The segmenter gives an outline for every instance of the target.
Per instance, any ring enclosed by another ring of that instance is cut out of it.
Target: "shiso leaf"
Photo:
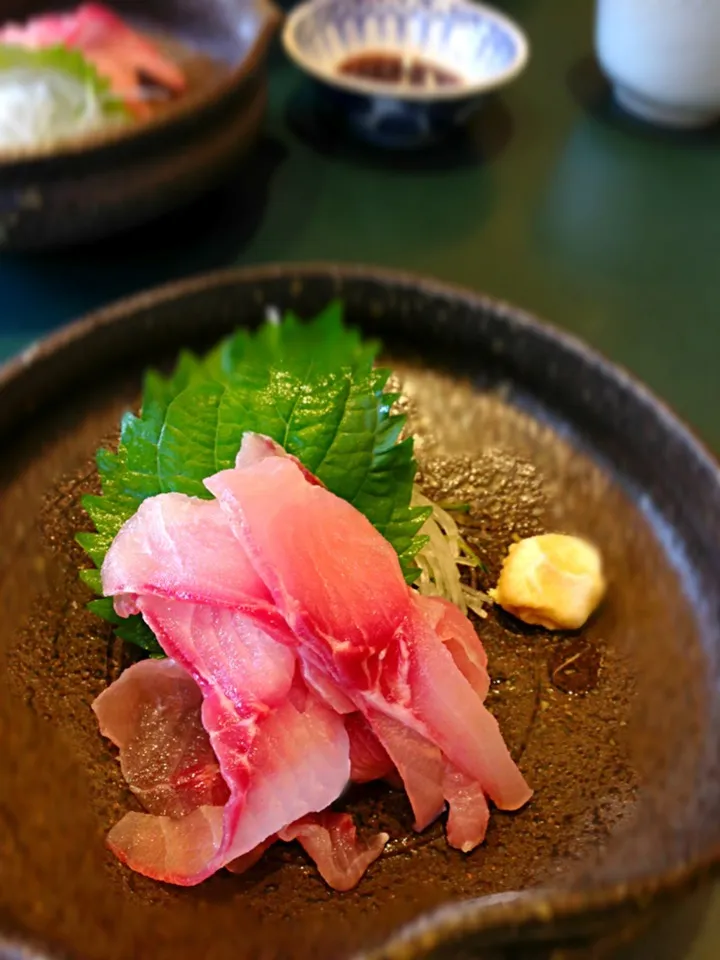
[[[319,477],[332,492],[354,504],[396,549],[406,581],[411,584],[420,573],[414,559],[428,539],[418,533],[432,509],[410,506],[416,469],[412,438],[400,439],[406,418],[390,413],[398,395],[384,391],[390,371],[373,367],[380,344],[362,341],[359,332],[343,324],[342,305],[337,301],[307,324],[288,312],[280,324],[266,322],[253,331],[240,329],[202,358],[184,351],[169,378],[150,370],[145,378],[140,415],[125,414],[117,451],[99,450],[96,458],[103,494],[85,496],[82,500],[96,531],[79,533],[76,538],[97,568],[81,571],[81,578],[97,593],[101,593],[99,569],[113,538],[145,499],[162,492],[178,492],[209,499],[202,480],[219,470],[232,467],[244,432],[253,431],[269,435]],[[114,612],[110,598],[92,601],[92,611],[115,625],[117,635],[157,657],[163,653],[140,616],[121,620]]]
[[[24,69],[42,71],[55,71],[67,74],[86,85],[90,86],[99,94],[107,95],[108,103],[125,109],[124,104],[110,93],[110,82],[99,74],[95,66],[84,56],[80,50],[59,44],[42,47],[32,47],[16,44],[0,43],[0,70]]]

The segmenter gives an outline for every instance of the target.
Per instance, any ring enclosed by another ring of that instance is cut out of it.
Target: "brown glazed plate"
[[[539,944],[580,945],[634,922],[709,876],[720,855],[718,684],[720,680],[720,475],[715,462],[673,415],[642,386],[577,341],[512,307],[428,280],[373,269],[316,265],[239,270],[186,281],[117,304],[62,330],[24,353],[0,373],[0,937],[8,938],[5,956],[105,960],[202,958],[491,958],[541,956]],[[104,847],[104,834],[132,803],[111,751],[98,732],[89,704],[129,661],[129,655],[83,607],[89,596],[76,577],[83,559],[71,538],[86,523],[78,497],[95,482],[92,457],[99,443],[114,438],[121,413],[137,403],[141,372],[148,364],[171,363],[181,347],[207,347],[239,324],[256,325],[271,305],[311,317],[335,296],[344,299],[347,320],[380,339],[406,390],[423,484],[431,492],[475,501],[476,527],[468,531],[487,565],[489,586],[512,536],[555,529],[588,536],[602,549],[610,581],[608,599],[582,632],[562,637],[524,626],[495,610],[478,626],[489,654],[493,688],[488,702],[536,795],[517,815],[494,813],[486,842],[469,856],[447,848],[441,823],[416,836],[403,796],[379,785],[356,789],[341,801],[364,830],[386,829],[393,839],[353,892],[338,894],[328,890],[299,850],[283,845],[240,878],[224,872],[193,889],[169,887],[128,872]]]
[[[266,56],[283,15],[270,0],[119,0],[109,0],[109,5],[130,24],[148,34],[183,70],[189,83],[186,93],[156,111],[151,119],[64,141],[50,147],[34,150],[0,151],[0,249],[39,249],[90,241],[140,225],[196,197],[234,171],[257,139],[266,106]],[[8,0],[2,4],[2,21],[22,21],[53,9],[66,10],[78,5],[70,0]]]

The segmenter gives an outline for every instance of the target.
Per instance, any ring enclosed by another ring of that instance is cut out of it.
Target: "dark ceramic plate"
[[[0,151],[0,249],[37,249],[93,240],[146,222],[194,198],[234,170],[256,140],[265,111],[266,91],[265,58],[282,16],[270,0],[111,0],[110,5],[131,24],[147,33],[184,69],[189,90],[175,101],[159,109],[150,120],[69,140],[41,151]],[[78,5],[70,0],[7,0],[2,4],[1,21],[21,21],[52,9],[66,10]]]
[[[107,960],[111,958],[388,957],[498,957],[500,945],[528,941],[582,943],[636,917],[708,873],[720,854],[718,684],[720,680],[720,476],[714,462],[678,421],[641,386],[575,341],[508,306],[431,282],[373,270],[319,266],[265,268],[201,278],[144,295],[96,314],[31,349],[0,375],[0,745],[0,930],[55,957]],[[122,668],[128,655],[83,608],[88,596],[75,575],[82,558],[72,542],[73,529],[85,523],[77,498],[93,483],[92,452],[114,434],[120,413],[137,400],[142,367],[171,360],[182,346],[207,346],[238,324],[255,324],[270,304],[311,315],[336,295],[345,299],[348,319],[381,339],[409,388],[424,484],[449,496],[477,497],[480,523],[470,532],[487,565],[489,582],[512,535],[556,528],[592,537],[604,554],[610,581],[607,603],[578,635],[557,638],[493,612],[481,626],[495,682],[490,700],[516,758],[537,792],[528,808],[516,815],[494,814],[486,843],[468,857],[447,848],[440,825],[414,836],[407,805],[400,795],[376,786],[357,791],[345,801],[365,830],[381,826],[393,836],[388,851],[352,893],[330,893],[298,850],[274,851],[242,878],[223,873],[193,890],[166,887],[128,872],[104,849],[103,834],[131,803],[110,750],[97,731],[89,703]]]

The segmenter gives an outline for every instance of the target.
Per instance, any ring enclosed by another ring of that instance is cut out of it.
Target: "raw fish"
[[[422,830],[448,806],[448,841],[465,852],[484,840],[491,800],[502,810],[522,807],[532,794],[509,754],[496,721],[483,704],[489,688],[486,653],[470,622],[447,601],[421,596],[406,585],[395,551],[358,510],[320,485],[305,468],[268,438],[247,433],[234,468],[209,477],[205,484],[217,500],[204,501],[178,494],[163,494],[146,501],[113,541],[102,569],[103,588],[123,617],[140,611],[166,653],[197,685],[202,700],[201,719],[228,795],[226,803],[202,802],[183,817],[130,813],[112,829],[108,843],[133,869],[176,884],[195,884],[225,865],[236,871],[248,868],[274,840],[299,839],[330,885],[349,890],[388,840],[380,834],[366,846],[358,843],[351,817],[326,811],[350,781],[401,777],[415,813],[416,829]],[[105,727],[109,735],[120,738],[121,721]]]
[[[188,852],[194,864],[211,855],[221,831],[222,807],[230,795],[201,719],[202,693],[193,679],[171,659],[142,661],[128,668],[93,704],[103,734],[119,747],[123,776],[148,813],[158,815],[152,819],[130,813],[111,832],[110,844],[121,859],[146,873],[153,869],[161,879],[163,872],[188,873]],[[322,877],[338,891],[354,887],[367,867],[381,852],[388,835],[379,834],[366,845],[357,840],[352,819],[346,814],[325,813],[308,815],[279,831],[284,841],[298,840],[317,863]],[[375,762],[375,773],[380,777],[390,761],[359,714],[345,720],[352,728],[351,741],[361,742]],[[233,873],[246,872],[280,838],[274,833],[253,848],[226,864]],[[164,865],[148,863],[155,851],[147,849],[155,839],[165,859]],[[177,828],[167,818],[186,817]],[[255,794],[255,807],[261,807],[263,798]],[[269,806],[275,805],[276,797],[269,797]]]
[[[328,885],[339,891],[347,891],[356,886],[370,864],[380,856],[390,837],[385,833],[377,833],[367,845],[358,841],[355,825],[350,815],[325,812],[320,814],[308,816],[280,832],[279,838],[286,841],[297,839],[315,863],[319,872]]]
[[[176,817],[183,816],[204,805],[224,805],[229,793],[207,733],[201,722],[202,693],[192,677],[171,659],[159,660],[148,659],[132,665],[93,702],[93,709],[98,718],[101,733],[119,748],[121,769],[126,782],[148,813]]]
[[[203,692],[202,720],[230,795],[224,807],[206,805],[179,819],[130,812],[111,831],[107,842],[122,861],[144,875],[182,885],[194,885],[252,849],[282,828],[310,812],[322,811],[343,791],[350,775],[349,744],[342,719],[308,690],[297,669],[292,651],[279,645],[238,612],[157,597],[138,597],[138,606],[167,654],[188,668]]]

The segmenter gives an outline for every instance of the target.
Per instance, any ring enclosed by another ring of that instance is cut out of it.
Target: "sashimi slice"
[[[445,797],[443,791],[443,781],[445,773],[445,764],[441,751],[431,742],[400,722],[379,711],[367,710],[373,730],[395,765],[412,807],[415,818],[414,829],[419,832],[423,830],[438,817],[445,807]]]
[[[382,714],[372,714],[373,728],[397,765],[416,818],[414,829],[420,831],[426,828],[445,807],[446,801],[449,809],[446,832],[448,844],[468,853],[484,840],[489,820],[489,808],[482,784],[466,775],[451,764],[437,747],[407,727]]]
[[[449,807],[446,831],[447,840],[450,845],[466,853],[472,850],[484,840],[488,826],[490,812],[482,786],[469,778],[462,772],[447,762],[443,779],[443,792]]]
[[[341,723],[313,698],[309,698],[304,711],[298,711],[290,700],[271,714],[254,737],[254,747],[243,758],[248,773],[245,789],[231,789],[230,801],[223,807],[202,807],[182,819],[130,812],[109,832],[108,844],[119,859],[136,871],[155,879],[180,885],[195,885],[222,867],[254,851],[286,824],[313,809],[323,810],[342,791],[349,775],[348,749]],[[226,755],[234,737],[227,727],[233,722],[229,716],[219,717],[216,707],[212,716],[204,714],[224,775],[237,774],[237,768]],[[212,723],[226,724],[220,732]]]
[[[304,466],[300,460],[286,451],[279,443],[264,435],[247,430],[243,435],[240,448],[235,463],[236,468],[247,468],[262,460],[277,457],[286,458],[295,463],[309,483],[321,486],[326,486],[313,473]]]
[[[109,8],[97,3],[86,3],[78,8],[75,15],[75,29],[68,42],[80,48],[90,57],[102,54],[116,62],[120,61],[132,73],[135,83],[129,89],[134,94],[138,76],[144,76],[176,93],[182,92],[187,84],[184,74],[174,62],[161,54],[156,46],[147,37],[131,28]]]
[[[260,861],[263,855],[276,841],[277,837],[274,835],[264,841],[252,850],[231,861],[226,866],[229,872],[233,873],[238,875],[244,873]]]
[[[329,706],[340,714],[349,714],[356,711],[355,703],[342,691],[339,685],[326,675],[321,667],[306,659],[302,665],[305,679],[309,687]]]
[[[277,840],[287,842],[298,841],[315,863],[321,876],[330,887],[341,892],[348,891],[357,885],[367,869],[381,854],[390,837],[385,833],[378,833],[368,842],[364,843],[358,840],[356,828],[351,815],[327,812],[311,814],[288,826],[247,854],[228,864],[228,870],[233,873],[243,873],[258,862],[267,849]]]
[[[128,785],[148,813],[178,817],[185,815],[202,806],[224,805],[230,795],[201,719],[202,693],[192,677],[171,659],[142,661],[130,667],[95,700],[92,706],[98,719],[101,732],[119,748],[122,773]]]
[[[109,843],[116,855],[133,869],[165,880],[201,870],[222,843],[222,806],[230,795],[201,719],[202,694],[196,682],[173,660],[145,660],[128,668],[93,704],[103,734],[119,746],[123,775],[151,817],[136,813],[127,814],[110,832]],[[324,814],[320,817],[307,816],[280,831],[285,840],[297,839],[322,863],[325,880],[337,889],[349,889],[357,883],[368,864],[380,854],[386,838],[383,834],[367,845],[357,843],[351,819],[345,815]],[[255,761],[264,769],[263,781],[250,787],[235,844],[242,845],[250,831],[265,832],[260,820],[274,817],[279,797],[295,788],[294,782],[283,783],[283,771],[288,767],[286,728],[290,711],[280,711],[266,722]],[[391,762],[360,713],[345,718],[355,762],[362,762],[363,777],[351,770],[354,779],[378,779],[394,769]],[[250,850],[227,863],[227,870],[241,874],[257,863],[279,836],[273,833]],[[297,689],[290,692],[295,708],[308,706],[305,693]]]
[[[234,856],[254,849],[260,839],[265,839],[306,814],[324,810],[346,789],[350,776],[349,743],[342,718],[326,707],[309,691],[298,676],[285,702],[263,721],[261,732],[250,758],[254,771],[246,802],[233,843]]]
[[[140,596],[136,603],[166,653],[183,664],[196,680],[203,694],[202,720],[230,794],[225,807],[205,806],[180,819],[130,813],[111,831],[108,840],[115,853],[132,868],[155,879],[182,885],[196,885],[226,864],[251,851],[277,831],[308,813],[324,809],[342,792],[350,775],[349,744],[342,718],[318,700],[307,688],[295,667],[294,655],[236,612],[160,597]]]
[[[123,526],[113,541],[105,557],[101,570],[103,594],[115,597],[115,609],[121,617],[138,612],[137,595],[150,595],[233,608],[247,612],[263,608],[265,628],[271,625],[275,634],[288,643],[295,642],[281,616],[277,613],[270,593],[255,571],[243,547],[233,534],[228,521],[218,503],[175,493],[166,493],[147,499]]]
[[[532,793],[510,755],[497,722],[457,667],[448,649],[428,628],[421,617],[404,623],[399,632],[401,636],[407,631],[406,638],[398,640],[408,652],[407,663],[408,682],[413,692],[413,709],[409,712],[424,724],[426,736],[440,748],[445,757],[472,779],[480,783],[485,793],[500,809],[515,810],[525,805]],[[367,698],[378,706],[377,695]]]
[[[345,718],[345,726],[348,734],[350,747],[351,781],[358,783],[364,783],[379,779],[387,778],[394,773],[395,767],[387,752],[361,713],[355,712]]]
[[[485,699],[490,687],[490,679],[487,669],[487,654],[472,624],[456,605],[441,597],[425,596],[418,594],[415,602],[432,628],[451,654],[456,664],[481,699]]]
[[[351,815],[326,812],[308,816],[279,832],[279,839],[286,841],[298,840],[315,863],[320,874],[328,885],[338,891],[348,891],[356,886],[371,863],[380,856],[390,837],[385,833],[378,833],[366,844],[360,842],[357,837],[356,828]]]
[[[341,722],[310,694],[302,712],[289,699],[259,725],[252,749],[239,759],[246,769],[245,789],[231,789],[230,801],[223,807],[202,807],[185,817],[173,818],[132,812],[126,815],[109,833],[108,844],[119,859],[134,870],[154,879],[180,885],[195,885],[221,868],[254,851],[290,822],[303,816],[309,811],[325,809],[342,791],[349,777],[348,747]],[[203,711],[204,723],[208,726],[225,777],[238,776],[236,758],[226,756],[234,738],[232,717],[220,716],[216,705],[210,713]]]
[[[200,602],[207,601],[232,606],[241,598],[256,599],[270,603],[270,594],[250,563],[244,549],[233,534],[225,517],[217,502],[190,497],[179,493],[166,493],[146,499],[118,533],[107,552],[102,568],[103,593],[108,596],[120,594],[151,594]]]
[[[190,603],[163,597],[142,596],[137,598],[137,607],[155,634],[165,653],[181,664],[197,682],[205,697],[212,691],[218,690],[240,710],[275,707],[283,702],[292,686],[297,664],[295,655],[289,647],[279,643],[254,620],[235,610],[211,605]]]
[[[211,875],[220,865],[208,871],[208,864],[214,864],[224,844],[225,822],[225,806],[203,806],[181,819],[136,812],[127,813],[109,832],[106,843],[120,861],[135,871],[156,880],[183,885],[192,885]]]
[[[394,549],[353,506],[323,488],[308,483],[301,472],[288,458],[276,457],[258,461],[250,468],[225,470],[204,481],[207,488],[217,498],[249,559],[293,629],[308,620],[314,629],[305,629],[301,638],[333,680],[337,671],[327,669],[330,654],[340,656],[349,671],[354,662],[358,667],[350,685],[343,676],[340,686],[344,689],[370,683],[366,670],[367,652],[383,650],[409,605],[409,594]]]
[[[250,468],[225,471],[207,480],[205,485],[217,497],[256,570],[270,590],[279,610],[300,640],[299,655],[322,664],[326,673],[367,716],[370,709],[394,718],[434,744],[459,769],[476,782],[502,809],[518,809],[532,794],[505,746],[497,724],[424,616],[416,594],[405,585],[395,551],[357,509],[322,488],[308,484],[299,470],[285,458],[263,460]]]

